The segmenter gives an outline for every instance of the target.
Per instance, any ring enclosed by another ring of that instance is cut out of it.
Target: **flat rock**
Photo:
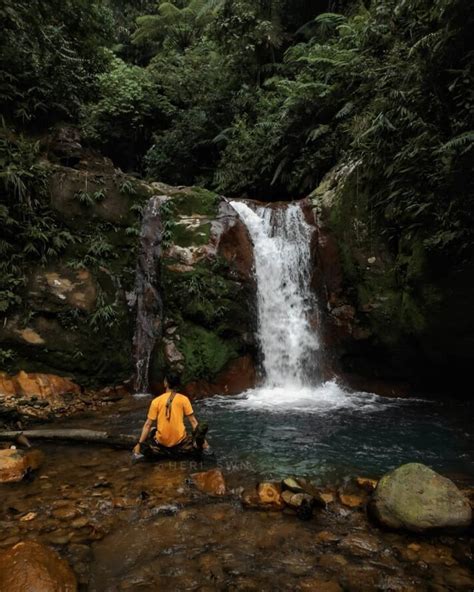
[[[352,533],[345,537],[339,544],[339,548],[350,553],[355,556],[366,557],[376,554],[381,550],[381,545],[378,539],[374,536],[368,533]]]
[[[195,473],[190,476],[195,486],[202,492],[210,495],[221,496],[226,494],[226,486],[224,477],[222,473],[219,469],[211,469],[210,471]]]
[[[360,496],[354,494],[340,493],[339,498],[342,504],[347,507],[354,508],[358,508],[364,505],[364,499]]]
[[[76,578],[69,565],[53,549],[34,541],[26,541],[18,543],[0,555],[0,592],[76,592],[77,588]]]
[[[300,508],[304,503],[308,503],[311,507],[313,503],[313,497],[305,493],[294,493],[291,491],[287,490],[282,492],[281,496],[285,504],[295,509]]]
[[[457,529],[467,528],[471,523],[472,517],[472,510],[468,499],[456,486],[453,482],[420,463],[408,463],[383,476],[376,489],[371,504],[371,509],[373,514],[379,522],[388,527],[397,529],[402,528],[416,532],[442,528]]]
[[[336,535],[336,534],[326,530],[324,530],[317,533],[315,539],[316,537],[316,541],[324,543],[329,543],[338,542],[341,538],[340,536]]]
[[[298,589],[303,591],[310,592],[343,592],[343,590],[337,581],[324,579],[317,577],[306,577],[308,578],[301,579],[298,584]]]

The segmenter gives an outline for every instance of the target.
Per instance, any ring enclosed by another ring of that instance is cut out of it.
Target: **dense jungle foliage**
[[[0,43],[0,97],[3,130],[0,146],[2,196],[0,214],[4,231],[1,244],[4,310],[15,297],[14,283],[20,281],[15,261],[26,256],[42,261],[54,256],[75,239],[71,234],[58,232],[41,199],[46,173],[38,157],[38,144],[32,141],[61,121],[79,125],[86,143],[107,155],[125,171],[173,184],[198,184],[229,195],[246,195],[267,199],[298,197],[309,193],[337,161],[357,162],[361,180],[370,195],[370,206],[390,240],[422,228],[426,246],[460,256],[470,250],[474,239],[472,162],[474,137],[473,12],[469,2],[458,0],[175,0],[169,2],[144,0],[1,0],[0,9],[3,31]],[[19,251],[17,237],[25,235]]]

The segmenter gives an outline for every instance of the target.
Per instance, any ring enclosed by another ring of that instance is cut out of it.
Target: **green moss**
[[[212,267],[203,262],[196,265],[192,271],[186,272],[177,272],[169,270],[169,260],[162,270],[162,280],[165,297],[165,305],[169,316],[174,317],[178,315],[189,319],[208,328],[217,328],[223,319],[231,316],[237,320],[241,317],[238,295],[241,287],[236,282],[218,274]]]
[[[187,322],[182,324],[180,328],[181,341],[177,344],[179,349],[183,355],[185,360],[185,365],[182,377],[182,381],[187,382],[199,379],[208,380],[212,380],[227,364],[232,359],[238,356],[238,352],[233,343],[222,339],[213,332],[207,330],[202,327]]]
[[[201,215],[213,217],[217,214],[217,210],[219,201],[219,196],[211,191],[198,187],[190,187],[173,197],[173,202],[175,206],[177,215],[188,216]]]
[[[188,226],[184,223],[175,222],[172,227],[170,233],[171,242],[176,245],[182,247],[199,246],[207,244],[209,242],[211,229],[211,224],[207,222],[191,227]]]

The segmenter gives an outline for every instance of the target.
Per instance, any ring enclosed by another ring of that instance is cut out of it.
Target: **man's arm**
[[[141,444],[147,440],[150,431],[153,424],[153,420],[151,420],[147,418],[147,419],[144,424],[142,430],[138,443],[136,445],[133,450],[134,453],[139,454],[140,452],[140,444]]]
[[[194,432],[198,425],[198,421],[193,413],[185,417],[189,422]],[[203,443],[203,448],[205,449],[209,448],[209,445],[206,439]]]
[[[193,430],[195,430],[198,425],[198,422],[194,414],[189,414],[191,415],[187,415],[186,418],[189,422]]]

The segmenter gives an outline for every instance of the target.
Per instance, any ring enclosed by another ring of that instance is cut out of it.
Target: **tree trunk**
[[[84,429],[46,429],[42,430],[8,431],[0,431],[0,441],[13,441],[21,434],[28,439],[35,440],[57,441],[103,445],[120,449],[130,449],[138,441],[136,436],[121,434],[109,434],[111,433]]]

